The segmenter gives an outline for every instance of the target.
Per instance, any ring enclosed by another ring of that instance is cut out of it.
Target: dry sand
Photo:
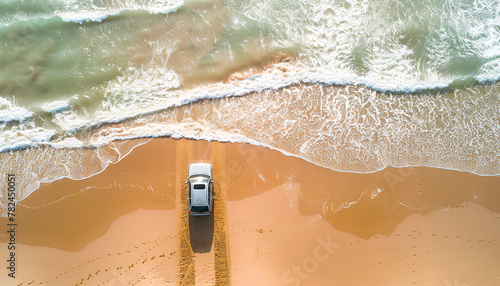
[[[479,176],[460,172],[428,168],[390,168],[371,174],[357,174],[336,172],[268,149],[249,145],[160,138],[138,147],[118,163],[111,165],[100,174],[81,181],[65,179],[43,186],[19,204],[16,211],[18,222],[17,279],[10,279],[2,266],[0,285],[129,285],[323,285],[500,285],[500,193],[500,178]],[[185,207],[187,167],[191,162],[211,162],[214,167],[215,191],[214,216],[190,218]],[[2,231],[0,247],[2,259],[8,257],[6,232]],[[2,227],[8,223],[2,218]]]

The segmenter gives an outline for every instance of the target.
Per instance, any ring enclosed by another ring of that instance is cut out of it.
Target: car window
[[[205,212],[209,211],[208,206],[192,206],[191,211],[194,212]]]
[[[195,189],[205,189],[205,185],[203,184],[196,184],[192,187]]]

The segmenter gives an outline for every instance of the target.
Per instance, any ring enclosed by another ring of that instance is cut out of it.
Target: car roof
[[[194,183],[191,190],[192,191],[191,196],[191,204],[195,206],[207,206],[208,204],[208,193],[207,184],[205,183],[195,183],[196,184],[201,184],[205,185],[205,189],[194,189]]]

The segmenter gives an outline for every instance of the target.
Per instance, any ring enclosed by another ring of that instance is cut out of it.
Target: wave
[[[42,109],[47,112],[54,114],[67,110],[69,107],[69,100],[64,100],[66,101],[54,101],[42,106]]]
[[[47,20],[47,21],[59,19],[63,22],[68,23],[76,23],[80,24],[89,23],[100,23],[111,17],[121,16],[121,14],[146,12],[152,15],[164,14],[165,15],[175,12],[183,6],[182,5],[160,10],[152,9],[126,9],[106,11],[86,11],[66,12],[62,12],[54,15],[38,16],[34,18],[28,19],[19,18],[16,22],[11,22],[0,24],[0,26],[6,27],[20,22],[29,23],[34,27],[36,27],[38,21],[43,20]]]
[[[10,150],[38,146],[50,146],[54,148],[94,148],[103,146],[115,140],[162,137],[185,138],[249,143],[279,150],[286,154],[293,154],[339,171],[364,172],[372,172],[387,166],[406,166],[406,164],[382,158],[379,163],[361,168],[355,165],[342,167],[326,158],[307,158],[317,152],[317,147],[311,148],[321,142],[328,151],[328,136],[337,133],[338,139],[332,140],[346,142],[344,131],[353,136],[343,149],[369,148],[383,148],[379,151],[388,152],[382,145],[370,145],[381,140],[380,136],[390,136],[382,144],[408,146],[409,142],[398,142],[414,133],[415,140],[423,140],[420,144],[438,144],[441,140],[443,152],[448,144],[456,144],[455,150],[470,150],[475,157],[480,152],[497,152],[489,149],[485,142],[494,142],[497,136],[494,113],[486,117],[481,113],[473,112],[472,108],[477,105],[486,110],[494,109],[498,102],[496,91],[499,85],[485,86],[477,86],[440,95],[408,96],[375,93],[368,88],[352,86],[332,86],[312,85],[314,98],[298,100],[294,90],[298,88],[308,90],[307,85],[295,85],[293,78],[280,88],[275,80],[275,89],[264,88],[256,89],[262,75],[252,80],[257,82],[256,86],[223,90],[205,91],[191,94],[191,98],[178,98],[166,108],[124,120],[102,121],[93,124],[94,130],[88,139],[78,140],[73,137],[65,137],[50,141],[50,131],[44,141],[37,138],[32,141],[21,141],[11,146]],[[214,122],[234,121],[237,116],[227,117],[229,110],[235,114],[246,114],[248,121],[257,115],[262,118],[271,117],[275,119],[291,112],[294,105],[313,110],[322,106],[329,112],[314,120],[305,118],[302,132],[298,129],[287,135],[304,115],[292,113],[278,122],[273,123],[273,127],[265,131],[259,131],[243,121],[237,121],[239,125],[226,129],[223,124],[214,124]],[[226,115],[222,118],[214,117],[194,120],[190,117],[176,118],[170,115],[178,110],[191,110],[194,102],[201,102],[195,106],[206,106],[208,98],[211,105],[220,105],[204,111],[219,114],[223,109]],[[446,162],[442,157],[440,162],[427,163],[417,160],[410,165],[424,165],[466,171],[478,174],[497,174],[498,170],[479,170],[475,164]],[[338,106],[333,105],[322,95],[317,95],[323,89],[327,89],[330,98],[336,92],[341,92],[334,101]],[[248,95],[250,101],[246,110],[239,110],[237,102],[247,102],[246,96],[237,101],[238,95]],[[292,134],[303,133],[309,129],[311,138],[300,138]],[[294,149],[281,148],[279,144],[290,145],[293,140]],[[271,95],[275,97],[277,93],[281,96],[270,102],[265,102]],[[346,112],[353,113],[354,119],[339,114]],[[283,137],[283,142],[269,139],[275,136]],[[457,124],[462,128],[449,129],[451,123]],[[469,143],[465,138],[480,136]],[[166,123],[161,114],[170,114]],[[421,130],[415,129],[417,124],[424,124]],[[278,111],[275,106],[289,106]],[[334,129],[346,124],[343,131]],[[369,113],[362,116],[358,114],[364,110]],[[449,138],[442,135],[450,131]],[[252,116],[248,115],[248,110],[252,110]],[[318,141],[320,135],[326,137]],[[255,98],[261,98],[255,104]],[[3,151],[10,149],[7,145]],[[249,127],[249,131],[241,131]]]
[[[30,111],[22,107],[16,106],[13,102],[1,97],[0,98],[0,123],[8,123],[13,121],[22,122],[26,121],[33,116],[33,112]]]
[[[39,127],[35,131],[31,128],[26,129],[26,133],[10,142],[0,142],[0,152],[26,149],[32,147],[47,146],[71,148],[71,142],[76,142],[75,149],[83,146],[95,148],[109,143],[112,139],[105,142],[91,142],[69,141],[61,145],[60,141],[66,139],[68,134],[74,134],[107,124],[124,122],[159,112],[190,105],[194,103],[209,100],[219,100],[231,97],[238,97],[270,90],[278,90],[301,84],[318,84],[326,87],[331,86],[360,86],[389,95],[407,95],[414,96],[427,93],[437,96],[441,94],[452,93],[456,90],[465,89],[480,85],[494,84],[499,81],[500,75],[486,75],[445,82],[423,82],[400,84],[382,84],[370,81],[366,79],[353,77],[343,77],[328,73],[316,74],[307,71],[295,63],[279,63],[262,73],[253,75],[241,81],[232,81],[225,83],[217,83],[187,90],[179,90],[180,80],[176,74],[170,71],[162,69],[153,70],[149,69],[143,70],[132,69],[108,84],[106,89],[107,99],[101,105],[106,107],[98,109],[95,115],[86,120],[71,110],[70,101],[55,101],[45,105],[42,109],[57,116],[53,120],[61,129],[58,133],[67,134],[57,141],[52,141],[55,130],[45,130]],[[31,117],[34,113],[24,108],[10,105],[9,115],[5,120],[22,122]],[[122,139],[162,136],[171,136],[176,134],[163,134],[155,135],[145,134]],[[209,137],[203,137],[198,139],[209,139]],[[24,133],[22,129],[16,132]]]
[[[184,0],[154,1],[138,1],[130,0],[114,1],[107,4],[97,4],[92,1],[83,0],[81,1],[49,1],[49,4],[42,0],[39,4],[37,1],[27,1],[27,3],[20,3],[12,2],[10,8],[8,3],[3,3],[3,10],[7,12],[0,19],[0,25],[7,26],[17,22],[26,22],[38,19],[49,19],[58,18],[65,22],[72,22],[82,24],[85,22],[101,22],[110,17],[119,15],[127,12],[144,11],[154,15],[161,14],[167,14],[175,12],[184,4]],[[17,13],[24,10],[31,11],[31,13]]]
[[[132,10],[130,9],[126,9],[111,11],[102,11],[104,12],[96,11],[91,12],[87,11],[69,12],[61,13],[55,16],[61,18],[65,22],[73,22],[81,24],[85,22],[101,22],[109,17],[113,16],[117,16],[121,14],[126,12],[139,11],[145,11],[149,13],[154,15],[161,14],[167,14],[175,12],[183,5],[180,5],[171,7],[155,8],[151,8],[147,9],[141,8]]]
[[[312,163],[338,171],[366,173],[378,171],[386,167],[424,166],[463,171],[481,175],[500,175],[498,160],[499,148],[496,143],[500,137],[498,126],[499,85],[476,86],[437,96],[433,95],[405,96],[378,93],[364,87],[354,86],[293,85],[277,90],[267,90],[242,97],[232,97],[208,101],[195,105],[187,105],[122,124],[113,124],[101,127],[94,133],[91,143],[100,145],[113,140],[123,140],[136,138],[169,136],[175,138],[185,138],[249,143],[275,149],[285,154],[299,157]]]
[[[39,147],[45,145],[52,145],[50,141],[56,133],[54,130],[47,130],[43,128],[39,127],[32,129],[26,129],[21,132],[11,131],[4,131],[2,135],[2,141],[10,139],[14,141],[4,145],[0,147],[0,153],[18,150],[23,150],[35,147]],[[21,139],[18,138],[19,134],[17,133],[22,133]]]
[[[471,76],[445,81],[427,81],[415,82],[393,83],[382,83],[363,78],[339,76],[325,72],[326,73],[320,73],[312,74],[304,78],[303,82],[308,83],[320,83],[326,85],[360,85],[383,93],[406,94],[432,93],[443,92],[451,92],[456,89],[461,89],[480,84],[493,84],[500,81],[500,74],[494,74]]]

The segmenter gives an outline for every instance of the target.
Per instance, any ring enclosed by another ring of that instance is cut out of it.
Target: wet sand
[[[228,285],[400,285],[499,285],[500,253],[500,178],[431,168],[388,168],[372,174],[358,174],[337,172],[264,148],[250,145],[160,138],[138,147],[118,163],[108,166],[101,174],[79,181],[64,179],[45,185],[18,204],[16,212],[18,223],[17,244],[18,265],[16,279],[8,278],[5,272],[0,278],[0,285],[84,285],[190,285]],[[207,219],[189,217],[185,208],[187,165],[198,161],[210,162],[214,165],[215,193],[214,215]],[[2,230],[0,249],[2,257],[7,257],[7,237]]]

